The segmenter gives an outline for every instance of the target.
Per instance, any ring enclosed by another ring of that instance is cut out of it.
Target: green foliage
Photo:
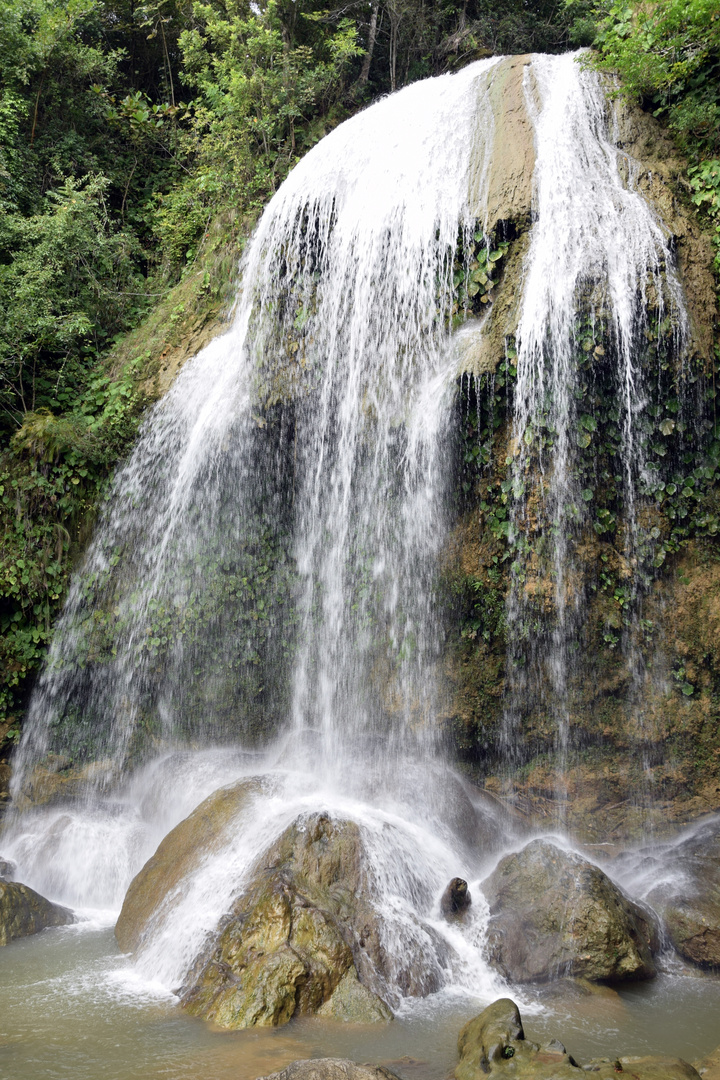
[[[690,184],[693,192],[692,201],[708,216],[714,228],[714,238],[716,250],[715,261],[716,272],[720,279],[720,159],[709,159],[689,169]]]
[[[136,315],[143,282],[137,268],[138,242],[130,231],[112,226],[106,203],[107,178],[95,176],[76,182],[70,178],[47,196],[48,210],[25,218],[21,214],[6,215],[0,229],[4,251],[12,253],[12,261],[0,266],[0,302],[4,315],[0,336],[0,397],[5,429],[12,431],[27,413],[42,408],[65,408],[75,400],[100,349]]]
[[[46,409],[28,413],[5,453],[0,454],[0,686],[0,721],[17,717],[25,699],[27,680],[39,667],[52,633],[53,622],[67,590],[73,558],[88,538],[98,503],[104,492],[109,470],[134,438],[144,402],[136,380],[146,358],[141,356],[112,378],[106,372],[93,375],[75,411],[58,417]]]
[[[193,172],[159,200],[156,231],[168,268],[194,256],[194,246],[220,201],[240,213],[257,212],[284,178],[292,164],[339,119],[347,115],[343,102],[352,61],[361,54],[356,25],[346,18],[322,22],[319,14],[298,4],[288,24],[288,14],[273,0],[260,12],[242,1],[228,4],[195,3],[192,28],[184,30],[178,39],[184,79],[195,95],[181,142]]]
[[[708,214],[716,243],[716,267],[720,275],[720,205],[718,198],[720,178],[718,157],[720,153],[720,14],[716,0],[655,0],[651,4],[635,0],[618,0],[607,5],[598,4],[599,23],[592,63],[599,68],[620,76],[620,92],[638,101],[668,125],[683,152],[692,163],[689,174],[695,204]]]
[[[623,92],[632,95],[665,119],[676,134],[684,150],[691,156],[718,149],[720,145],[720,89],[718,82],[720,59],[720,17],[715,0],[656,0],[650,4],[637,1],[618,0],[610,4],[600,22],[595,42],[598,52],[596,64],[619,73]]]

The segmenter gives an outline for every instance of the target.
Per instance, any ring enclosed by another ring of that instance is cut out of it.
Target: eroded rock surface
[[[607,981],[650,978],[656,973],[652,955],[658,944],[657,929],[652,914],[628,899],[597,866],[544,840],[534,840],[519,852],[504,857],[482,887],[490,906],[491,917],[488,935],[489,960],[512,982],[543,981],[559,977],[576,977]]]
[[[281,1025],[296,1015],[321,1012],[326,1016],[362,1022],[391,1019],[391,1012],[376,990],[382,987],[388,960],[382,945],[378,916],[369,900],[362,857],[360,830],[352,821],[334,821],[321,813],[295,821],[256,864],[248,887],[235,904],[209,954],[199,958],[182,993],[182,1004],[191,1012],[229,1028]]]
[[[458,1039],[459,1063],[455,1071],[456,1080],[485,1080],[489,1076],[497,1080],[578,1080],[589,1073],[597,1080],[616,1080],[625,1073],[634,1080],[698,1080],[698,1072],[684,1060],[662,1056],[599,1058],[579,1065],[557,1039],[541,1045],[526,1040],[520,1015],[516,1005],[510,998],[497,1000],[463,1028]]]
[[[12,881],[0,880],[0,946],[4,946],[14,939],[35,934],[46,928],[65,925],[75,922],[75,916],[70,910],[51,902],[26,885]]]
[[[666,935],[676,950],[686,959],[705,968],[720,968],[720,819],[714,818],[698,828],[690,837],[676,845],[668,846],[658,862],[658,875],[666,880],[649,893],[648,901],[661,915]]]

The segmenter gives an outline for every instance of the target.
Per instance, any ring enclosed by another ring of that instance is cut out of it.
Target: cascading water
[[[481,79],[494,60],[449,79],[417,85],[339,128],[296,167],[262,218],[244,265],[233,329],[190,363],[146,424],[136,450],[116,480],[110,507],[67,604],[48,665],[35,698],[17,770],[21,788],[23,772],[47,750],[108,760],[115,774],[136,749],[144,729],[167,741],[189,732],[203,741],[257,733],[259,701],[265,737],[289,703],[295,731],[318,730],[320,754],[333,757],[347,742],[382,732],[386,757],[390,715],[400,718],[392,728],[400,742],[428,727],[434,708],[431,668],[440,633],[433,617],[433,575],[446,527],[448,385],[452,362],[447,346],[452,264],[459,232],[475,226],[469,204],[470,147],[480,159],[489,136]],[[292,668],[285,694],[261,684],[281,684]]]
[[[268,206],[245,257],[232,328],[191,361],[145,423],[137,447],[117,476],[106,514],[71,592],[33,702],[14,774],[18,806],[42,772],[74,765],[75,802],[17,816],[2,842],[29,885],[77,907],[118,909],[131,879],[165,834],[216,788],[244,777],[263,777],[261,786],[222,851],[213,850],[165,906],[137,958],[140,971],[175,990],[245,883],[253,862],[292,821],[317,809],[358,823],[391,967],[387,998],[400,1003],[401,970],[408,957],[431,973],[431,983],[489,998],[501,985],[482,957],[485,910],[479,897],[464,929],[440,920],[438,899],[449,877],[462,873],[472,884],[512,833],[443,763],[435,717],[442,709],[442,607],[437,588],[438,567],[452,519],[453,399],[464,338],[482,337],[492,318],[475,320],[453,340],[451,329],[464,314],[453,285],[459,258],[476,294],[505,226],[491,216],[489,192],[497,138],[492,88],[497,59],[405,89],[340,126],[302,160]],[[682,302],[665,233],[633,186],[622,182],[599,81],[569,57],[535,57],[525,65],[525,97],[535,136],[534,214],[516,331],[515,427],[509,481],[515,566],[506,614],[512,639],[504,739],[509,758],[536,670],[547,664],[558,749],[568,747],[570,651],[580,618],[573,545],[584,514],[572,443],[581,420],[576,357],[588,347],[606,357],[617,389],[628,563],[636,556],[634,491],[644,467],[634,430],[643,399],[636,350],[648,287],[673,316],[678,351],[686,334]],[[550,628],[532,639],[529,573],[549,578]],[[605,349],[587,320],[601,310]],[[487,254],[472,264],[466,254],[473,239]]]
[[[608,369],[616,403],[617,452],[613,463],[624,525],[624,555],[630,578],[628,607],[638,600],[638,493],[646,464],[638,424],[647,406],[648,369],[656,367],[664,344],[661,339],[648,359],[647,330],[650,292],[659,324],[669,315],[673,351],[680,356],[688,341],[687,316],[667,231],[634,185],[633,165],[619,147],[606,100],[598,80],[567,57],[561,60],[537,58],[525,77],[525,95],[535,131],[537,156],[534,184],[537,221],[532,231],[516,343],[511,518],[511,537],[517,551],[507,605],[509,689],[506,700],[503,739],[508,760],[521,758],[520,718],[534,696],[552,719],[558,776],[564,776],[571,733],[572,677],[584,631],[583,582],[575,551],[592,525],[594,491],[584,483],[581,455],[596,428],[589,361]],[[622,643],[629,667],[636,668],[640,661],[630,632]],[[563,796],[557,792],[561,820]]]
[[[461,784],[434,762],[441,628],[435,596],[438,557],[447,533],[453,387],[457,360],[450,342],[453,267],[459,238],[474,233],[482,211],[492,124],[487,77],[497,60],[477,64],[457,76],[415,85],[338,128],[298,165],[264,213],[244,262],[233,327],[188,365],[146,424],[132,457],[117,477],[110,505],[67,604],[48,665],[37,692],[15,777],[20,796],[37,762],[99,761],[84,773],[87,806],[28,820],[9,849],[29,881],[76,904],[119,904],[130,878],[166,830],[188,813],[188,798],[171,795],[190,767],[171,753],[167,766],[124,788],[118,781],[124,766],[142,759],[153,740],[171,747],[189,736],[205,744],[255,736],[261,719],[266,744],[280,732],[277,748],[235,764],[235,777],[270,770],[269,788],[221,860],[213,857],[161,919],[139,965],[175,988],[240,888],[258,853],[298,815],[317,805],[363,822],[390,953],[416,955],[443,982],[425,923],[453,866],[472,876],[465,843],[448,823],[476,813]],[[228,780],[228,756],[209,751],[196,761],[218,768],[215,787]],[[190,784],[195,803],[210,791],[202,778]],[[68,871],[62,884],[62,864],[80,859],[85,872]],[[145,784],[157,785],[162,797],[149,803]],[[108,817],[110,785],[117,791]]]

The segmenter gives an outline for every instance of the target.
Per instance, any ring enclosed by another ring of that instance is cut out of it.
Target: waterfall
[[[592,382],[601,376],[589,369],[590,363],[607,368],[616,404],[617,449],[613,466],[624,525],[624,557],[633,574],[630,602],[638,599],[638,492],[647,468],[640,425],[649,402],[649,389],[667,340],[648,348],[649,307],[659,324],[669,315],[673,354],[681,356],[690,332],[668,233],[635,185],[634,165],[620,149],[613,116],[597,77],[579,67],[576,55],[560,58],[538,57],[526,72],[525,93],[537,146],[534,202],[537,219],[531,234],[516,341],[511,526],[516,553],[507,605],[509,690],[506,700],[503,739],[509,761],[524,753],[519,734],[521,715],[535,694],[552,719],[559,774],[565,771],[570,736],[571,686],[586,615],[577,547],[591,528],[594,497],[582,451],[598,456]],[[630,634],[624,644],[628,666],[640,664]],[[550,610],[549,618],[540,614],[539,595]]]
[[[650,298],[658,324],[669,312],[675,353],[682,353],[688,329],[668,235],[634,185],[632,166],[618,148],[600,81],[572,56],[528,58],[519,68],[535,153],[532,221],[526,231],[499,209],[509,121],[498,110],[502,61],[493,59],[408,87],[343,123],[302,159],[268,205],[243,258],[232,326],[185,366],[168,394],[148,415],[133,453],[118,473],[85,562],[76,575],[30,708],[13,784],[19,804],[43,772],[73,769],[72,802],[16,818],[7,848],[30,884],[74,905],[117,908],[130,880],[170,828],[216,788],[244,776],[268,780],[242,831],[190,881],[139,963],[171,988],[179,985],[204,941],[240,890],[256,857],[298,815],[318,808],[360,822],[392,956],[421,955],[437,985],[497,988],[482,956],[481,904],[466,935],[439,922],[437,902],[449,875],[476,881],[490,854],[475,841],[489,812],[444,763],[437,716],[443,712],[443,605],[438,572],[457,510],[453,502],[458,453],[453,425],[459,377],[469,371],[478,386],[491,386],[497,364],[515,379],[505,492],[512,571],[506,613],[510,642],[502,742],[507,761],[522,760],[521,721],[533,698],[552,716],[554,746],[563,757],[570,743],[570,686],[583,617],[577,550],[594,499],[584,458],[596,420],[583,404],[593,356],[616,391],[617,484],[623,506],[626,563],[639,562],[638,488],[649,474],[637,428],[645,400],[646,311]],[[513,303],[492,302],[491,288],[503,295],[499,266],[518,252]]]
[[[243,263],[233,327],[188,364],[165,399],[151,412],[130,460],[120,471],[83,569],[76,577],[33,703],[17,765],[18,787],[29,765],[48,753],[104,762],[100,777],[117,776],[127,761],[142,758],[147,742],[265,738],[287,724],[320,737],[314,751],[331,764],[357,739],[368,754],[374,737],[403,743],[431,738],[439,622],[433,618],[433,578],[446,531],[447,449],[453,362],[448,347],[453,263],[459,232],[472,230],[469,171],[491,134],[485,76],[496,60],[475,64],[459,75],[414,85],[343,124],[301,161],[266,209]]]

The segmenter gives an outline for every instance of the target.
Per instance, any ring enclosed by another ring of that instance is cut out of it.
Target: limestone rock
[[[20,883],[0,880],[0,946],[4,946],[14,939],[34,934],[48,927],[65,925],[75,922],[75,916],[71,911],[46,899],[29,887]]]
[[[398,1080],[396,1075],[384,1066],[362,1065],[343,1059],[322,1058],[318,1059],[295,1061],[279,1072],[271,1074],[260,1080]]]
[[[695,1069],[704,1080],[720,1080],[720,1045],[712,1051],[703,1058],[692,1063]]]
[[[488,938],[489,959],[508,980],[519,982],[540,981],[561,977],[575,977],[607,981],[649,978],[656,974],[652,953],[657,947],[657,931],[652,915],[628,899],[599,868],[577,855],[563,850],[545,840],[534,840],[519,852],[504,857],[482,887],[489,903],[491,916]]]
[[[666,881],[651,891],[647,900],[661,915],[666,933],[674,947],[685,959],[706,968],[720,967],[720,819],[714,818],[698,828],[690,837],[676,845],[668,846],[658,864]]]
[[[136,952],[161,909],[165,910],[180,882],[213,850],[218,850],[227,838],[228,833],[251,798],[262,790],[264,781],[254,778],[249,778],[215,791],[164,838],[155,853],[142,868],[130,884],[115,930],[118,945],[125,952]]]
[[[382,989],[388,961],[382,946],[378,916],[369,899],[363,864],[360,831],[352,821],[334,821],[324,814],[314,814],[295,821],[259,860],[250,876],[250,884],[227,916],[214,945],[198,959],[182,992],[182,1004],[191,1012],[229,1028],[280,1025],[293,1016],[319,1012],[340,1019],[367,1022],[390,1019],[391,1013],[377,991]],[[412,989],[422,991],[421,977]],[[409,982],[415,972],[408,970]]]
[[[34,806],[50,806],[74,800],[86,795],[89,789],[106,787],[116,776],[116,766],[112,759],[93,761],[81,767],[74,766],[70,758],[60,754],[48,754],[42,764],[38,764],[24,780],[20,791],[16,795],[14,803],[22,812]]]
[[[487,181],[487,220],[492,230],[500,222],[512,222],[517,226],[526,226],[530,221],[532,205],[532,184],[535,162],[534,130],[527,106],[523,82],[526,69],[532,60],[528,54],[503,58],[488,74],[489,91],[495,123],[491,161]],[[471,181],[471,198],[476,200],[483,185],[482,161],[477,159]],[[477,217],[484,216],[478,207]]]
[[[471,895],[466,881],[457,877],[451,880],[442,896],[440,903],[441,912],[446,918],[461,915],[471,906]]]
[[[359,982],[354,965],[347,970],[330,997],[320,1008],[317,1013],[321,1017],[352,1023],[365,1023],[386,1022],[392,1019],[392,1012],[381,998]]]
[[[13,881],[14,879],[16,869],[16,865],[13,861],[0,858],[0,880]]]
[[[618,1075],[626,1072],[636,1080],[698,1080],[698,1073],[686,1061],[660,1056],[608,1058],[593,1059],[580,1066],[557,1039],[541,1045],[526,1040],[519,1011],[513,1000],[505,998],[494,1002],[477,1017],[467,1023],[460,1033],[458,1044],[459,1062],[455,1072],[456,1080],[485,1080],[489,1076],[497,1080],[580,1080],[589,1072],[598,1080],[617,1080]]]

